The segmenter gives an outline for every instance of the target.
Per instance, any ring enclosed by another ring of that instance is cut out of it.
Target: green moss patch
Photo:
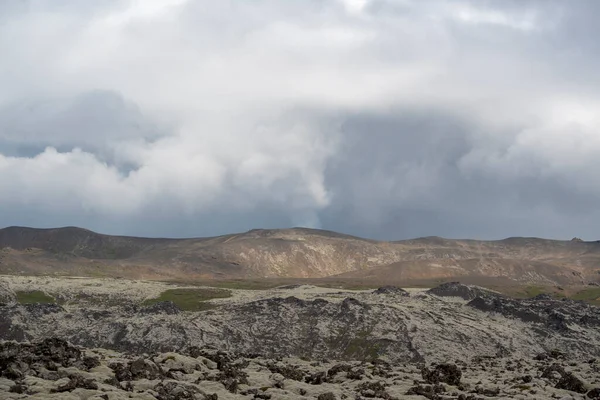
[[[215,288],[197,289],[169,289],[164,292],[158,297],[153,299],[149,299],[143,302],[143,305],[151,305],[160,302],[167,301],[171,301],[181,309],[185,311],[199,311],[212,308],[211,304],[205,302],[208,300],[220,298],[226,298],[231,297],[231,292],[227,290]]]
[[[570,297],[575,300],[582,300],[598,305],[600,305],[600,288],[592,288],[588,289],[585,289],[578,292],[574,294],[574,295]]]
[[[17,301],[21,304],[32,304],[37,303],[52,304],[56,303],[55,299],[41,291],[16,291],[16,297]]]

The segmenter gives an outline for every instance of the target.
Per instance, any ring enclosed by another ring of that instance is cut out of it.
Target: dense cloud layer
[[[105,232],[157,236],[200,236],[264,227],[311,226],[388,239],[428,235],[492,238],[521,235],[598,239],[600,193],[600,45],[595,18],[600,9],[596,1],[438,1],[380,0],[238,1],[167,0],[80,2],[40,0],[7,0],[0,5],[0,225],[62,226],[77,225]]]

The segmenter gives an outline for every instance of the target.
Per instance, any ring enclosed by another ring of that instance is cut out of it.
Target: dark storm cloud
[[[427,235],[493,238],[518,235],[596,238],[600,196],[600,127],[599,32],[594,18],[600,10],[596,1],[456,1],[356,0],[209,2],[200,0],[81,2],[31,0],[0,3],[0,165],[0,225],[77,225],[110,233],[161,236],[204,236],[261,227],[314,226],[385,240]]]

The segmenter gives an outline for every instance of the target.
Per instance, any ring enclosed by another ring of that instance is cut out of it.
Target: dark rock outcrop
[[[431,384],[446,383],[455,386],[459,385],[462,377],[462,371],[457,365],[453,364],[439,364],[441,365],[435,365],[432,370],[426,367],[421,370],[423,379],[427,382]]]
[[[561,389],[572,391],[578,393],[586,393],[588,390],[585,384],[581,379],[570,372],[568,372],[563,374],[561,378],[558,382],[555,387]]]
[[[510,318],[515,318],[525,322],[541,324],[550,331],[559,332],[566,336],[572,335],[569,325],[580,325],[596,329],[600,326],[600,308],[592,306],[587,303],[563,299],[559,300],[543,295],[530,299],[514,299],[498,297],[478,297],[470,301],[467,306],[483,311],[497,313]]]
[[[466,285],[459,282],[448,282],[428,290],[427,293],[441,297],[459,297],[465,300],[472,300],[478,297],[501,297],[501,295],[485,289],[475,286]]]
[[[49,371],[56,371],[58,367],[69,367],[74,366],[84,369],[89,369],[82,360],[82,354],[80,350],[61,339],[51,338],[32,344],[24,343],[6,342],[0,343],[0,375],[13,380],[20,380],[32,370],[37,374],[43,375],[44,370]]]
[[[409,296],[410,294],[405,290],[399,287],[395,286],[383,286],[373,291],[374,294],[390,295],[390,294],[394,295]]]
[[[594,388],[587,392],[586,397],[590,399],[600,399],[600,388]]]

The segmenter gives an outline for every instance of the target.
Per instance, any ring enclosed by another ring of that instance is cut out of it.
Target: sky
[[[394,240],[424,236],[488,239],[516,236],[600,240],[600,46],[599,1],[519,0],[118,0],[93,1],[41,0],[2,0],[0,6],[0,224],[39,227],[78,226],[108,234],[166,237],[212,236],[258,228],[310,227],[337,231],[375,239]]]

